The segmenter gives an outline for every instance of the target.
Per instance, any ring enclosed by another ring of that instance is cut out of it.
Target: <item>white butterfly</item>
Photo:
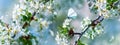
[[[77,14],[71,7],[68,11],[68,18],[76,19],[75,18],[77,17]]]

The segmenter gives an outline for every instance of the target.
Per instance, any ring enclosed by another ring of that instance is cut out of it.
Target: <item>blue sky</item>
[[[13,6],[16,2],[15,0],[0,0],[0,16],[3,15],[5,15],[6,12],[11,11]]]

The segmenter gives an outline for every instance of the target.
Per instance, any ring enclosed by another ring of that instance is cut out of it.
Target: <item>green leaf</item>
[[[26,38],[22,36],[18,39],[20,43],[21,41],[23,45],[32,45],[32,40],[31,42],[32,37],[30,35],[29,39],[26,39]]]
[[[106,7],[109,11],[112,7],[112,9],[117,9],[118,7],[113,4],[119,0],[107,0],[107,5]]]
[[[83,44],[79,39],[77,42],[78,45],[86,45],[84,44]]]
[[[66,37],[68,34],[68,28],[62,28],[62,26],[59,26],[58,28],[60,33],[65,35]]]
[[[30,21],[31,16],[32,18],[32,13],[31,13],[27,11],[26,10],[27,20]]]
[[[43,28],[42,24],[40,22],[40,30],[44,29]]]
[[[23,21],[27,21],[27,16],[21,14],[22,18],[21,20]]]
[[[119,0],[107,0],[107,3],[113,3]]]
[[[27,21],[30,22],[32,15],[32,13],[31,13],[26,10],[24,11],[26,12],[25,15],[21,14],[19,14],[23,17],[22,18],[21,20],[25,22]]]

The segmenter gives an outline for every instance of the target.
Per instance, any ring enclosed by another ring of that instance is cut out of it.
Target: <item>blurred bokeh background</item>
[[[84,42],[85,43],[87,43],[87,45],[120,45],[120,17],[114,17],[116,18],[109,19],[105,19],[102,23],[102,24],[104,27],[104,33],[100,35],[95,37],[95,39],[91,40],[93,39],[88,39],[86,38]],[[87,2],[82,2],[84,3],[80,5],[83,5],[79,7],[79,6],[74,7],[73,5],[73,7],[79,16],[78,15],[79,19],[78,17],[77,19],[73,21],[72,25],[78,30],[76,31],[79,31],[80,23],[79,23],[81,20],[82,19],[81,16],[85,17],[83,18],[90,17],[92,19],[94,19],[96,15],[95,16],[91,14],[91,13],[88,7]],[[16,0],[0,0],[0,17],[3,16],[10,15],[8,16],[9,18],[11,14],[12,16],[11,12],[12,13],[14,5],[18,3],[18,1]],[[77,1],[75,5],[78,3]],[[71,5],[72,7],[72,4],[68,4]]]

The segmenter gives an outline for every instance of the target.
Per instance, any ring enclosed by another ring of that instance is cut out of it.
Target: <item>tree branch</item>
[[[34,17],[36,14],[36,12],[33,12],[31,19],[30,17],[30,23],[33,19],[34,21]],[[25,22],[22,27],[23,29],[29,25],[27,22]]]
[[[80,38],[84,35],[82,34],[86,34],[85,33],[89,28],[89,27],[93,26],[91,27],[95,27],[98,23],[102,22],[104,18],[102,14],[101,16],[100,16],[96,19],[92,21],[92,23],[87,26],[84,30],[83,32],[79,33],[80,34],[78,40],[76,42],[75,40],[75,45],[77,45],[78,41],[79,40],[80,40]],[[74,33],[74,35],[75,35],[75,34]]]

